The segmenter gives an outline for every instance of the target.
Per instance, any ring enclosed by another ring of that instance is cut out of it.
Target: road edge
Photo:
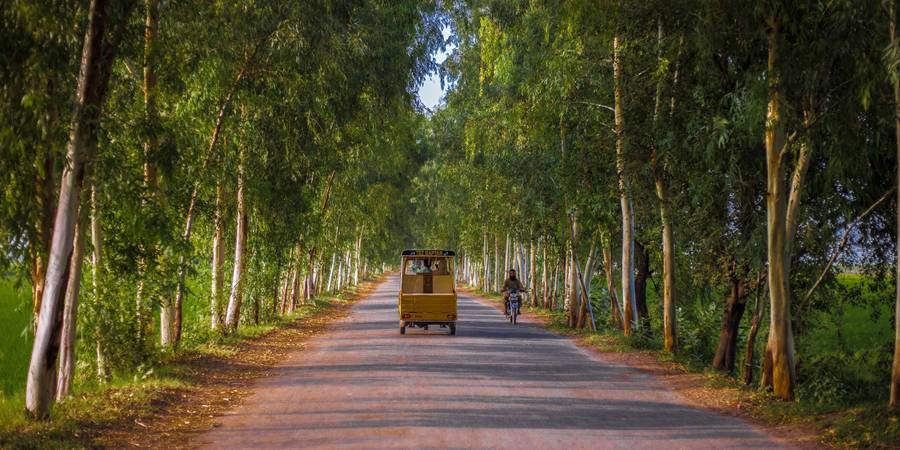
[[[196,448],[195,438],[216,427],[216,420],[241,406],[259,380],[271,375],[279,364],[296,353],[306,351],[308,341],[327,332],[337,323],[349,314],[355,304],[366,297],[389,278],[389,272],[362,283],[346,297],[334,302],[335,297],[328,297],[333,303],[313,313],[277,327],[265,334],[239,342],[236,354],[215,359],[206,355],[176,362],[185,368],[187,388],[161,391],[152,401],[150,410],[136,415],[124,410],[119,423],[110,424],[91,438],[88,446],[106,448],[138,447],[155,448]]]
[[[548,333],[565,338],[593,359],[609,364],[622,366],[653,378],[655,382],[669,390],[690,406],[743,421],[752,428],[764,433],[785,447],[803,450],[811,450],[835,447],[823,442],[820,430],[805,424],[781,424],[768,422],[747,412],[723,407],[710,402],[705,402],[694,396],[687,395],[686,391],[710,382],[698,373],[686,372],[672,363],[666,362],[647,352],[605,352],[587,343],[583,336],[566,334],[550,328],[550,324],[546,317],[523,310],[519,317],[527,324],[538,326]],[[469,288],[461,287],[457,291],[470,297],[480,304],[503,312],[503,306],[501,302],[486,297]],[[636,364],[628,359],[616,356],[638,356],[642,363]],[[671,382],[671,378],[681,378],[683,382],[676,386]],[[704,386],[713,389],[725,389]]]

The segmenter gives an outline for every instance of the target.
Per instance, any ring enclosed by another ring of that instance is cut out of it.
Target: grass
[[[32,342],[31,334],[29,329],[31,322],[31,310],[30,285],[16,286],[12,278],[0,278],[0,336],[0,400],[24,390],[26,376]]]

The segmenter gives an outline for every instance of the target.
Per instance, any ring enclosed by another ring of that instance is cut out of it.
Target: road
[[[649,375],[622,366],[607,363],[574,345],[569,339],[555,335],[534,324],[509,325],[499,311],[466,295],[460,295],[458,336],[450,337],[444,329],[410,329],[404,337],[399,334],[395,306],[399,278],[395,276],[384,282],[327,333],[312,340],[307,349],[291,354],[270,376],[259,381],[243,405],[220,419],[220,426],[192,440],[192,445],[213,448],[598,448],[618,449],[665,448],[677,449],[782,448],[778,441],[739,419],[692,407]]]

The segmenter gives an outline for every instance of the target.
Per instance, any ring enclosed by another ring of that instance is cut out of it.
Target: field
[[[0,397],[15,395],[24,390],[25,381],[32,340],[29,328],[31,319],[30,302],[30,286],[26,285],[17,286],[11,278],[1,278],[0,283],[0,309],[3,313],[0,317]]]

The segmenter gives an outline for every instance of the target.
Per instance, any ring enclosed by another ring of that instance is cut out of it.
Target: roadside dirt
[[[242,403],[255,380],[269,375],[272,368],[289,354],[302,350],[309,339],[328,330],[330,324],[347,315],[352,305],[358,300],[365,297],[385,279],[366,282],[348,298],[261,336],[238,344],[236,352],[226,357],[191,354],[180,356],[170,363],[179,367],[178,376],[189,388],[162,388],[151,394],[150,406],[136,411],[123,410],[120,421],[94,433],[89,446],[107,448],[187,448],[189,436],[217,427],[216,418]],[[121,394],[111,390],[110,395],[114,397]]]
[[[686,371],[679,363],[662,360],[653,352],[634,351],[630,352],[604,352],[589,343],[584,336],[567,336],[577,345],[609,363],[624,365],[650,375],[659,380],[685,400],[690,405],[714,411],[722,415],[741,418],[756,425],[782,440],[800,449],[812,449],[833,448],[821,442],[821,432],[814,424],[793,424],[783,425],[773,424],[753,414],[754,407],[758,407],[746,392],[734,386],[713,382],[706,374]],[[549,319],[545,316],[523,311],[522,318],[529,322],[539,324],[551,331]],[[465,292],[502,311],[504,306],[497,301],[485,298],[468,289],[460,289]]]
[[[702,373],[687,372],[679,364],[661,360],[652,352],[602,352],[591,346],[582,338],[575,338],[576,344],[608,362],[625,365],[651,375],[662,382],[692,405],[715,411],[723,415],[738,417],[751,422],[782,440],[802,449],[820,449],[826,446],[820,442],[820,431],[813,426],[804,424],[775,425],[759,418],[751,413],[755,406],[752,400],[747,401],[747,393],[733,386],[716,384]]]

